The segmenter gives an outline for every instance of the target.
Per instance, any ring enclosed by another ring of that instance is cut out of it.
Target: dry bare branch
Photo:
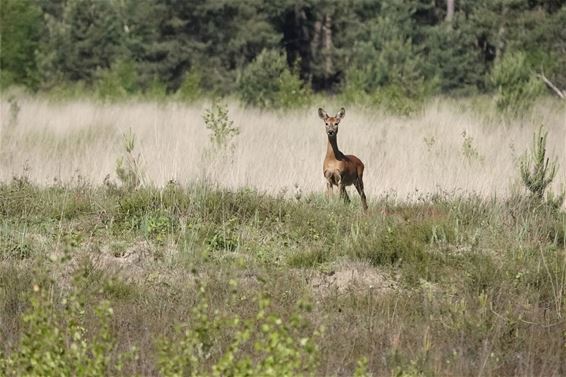
[[[543,73],[537,74],[537,76],[542,79],[545,84],[550,88],[562,99],[566,99],[566,92],[561,90],[552,83],[544,74],[545,73]]]

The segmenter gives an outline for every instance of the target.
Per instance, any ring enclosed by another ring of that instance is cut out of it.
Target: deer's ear
[[[340,119],[344,118],[345,114],[345,109],[346,108],[342,107],[336,116],[336,117]]]
[[[321,108],[318,109],[318,114],[321,119],[325,120],[329,117],[327,113]]]

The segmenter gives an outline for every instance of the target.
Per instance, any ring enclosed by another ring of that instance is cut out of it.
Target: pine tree
[[[56,82],[65,81],[81,81],[92,82],[98,69],[108,69],[116,59],[126,53],[123,46],[124,38],[124,27],[121,23],[117,9],[113,2],[93,0],[68,0],[65,5],[60,19],[52,16],[47,16],[47,36],[40,55],[42,73],[46,81]]]

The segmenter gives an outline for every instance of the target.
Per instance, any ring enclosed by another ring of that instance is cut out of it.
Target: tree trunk
[[[447,0],[447,6],[446,21],[448,22],[452,21],[454,15],[455,7],[455,0]]]
[[[332,20],[330,15],[326,15],[323,20],[322,29],[322,47],[324,63],[324,75],[327,80],[332,74],[333,69],[332,60]]]
[[[319,19],[314,22],[313,29],[311,43],[311,49],[312,55],[314,55],[319,51],[322,37],[321,38],[322,32],[322,23]]]

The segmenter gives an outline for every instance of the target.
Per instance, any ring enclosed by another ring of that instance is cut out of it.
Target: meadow
[[[327,140],[315,107],[286,111],[262,111],[228,102],[228,116],[239,131],[222,151],[213,147],[202,117],[210,103],[126,101],[113,104],[84,99],[62,101],[26,96],[1,100],[0,183],[0,373],[9,376],[93,375],[194,376],[566,376],[566,207],[556,198],[566,183],[566,107],[560,102],[544,98],[524,117],[510,119],[497,115],[489,98],[431,100],[422,111],[410,117],[395,116],[378,109],[348,107],[337,137],[342,151],[355,154],[366,164],[365,185],[370,209],[364,214],[352,189],[350,206],[324,196],[322,166]],[[519,167],[523,154],[532,148],[533,134],[542,124],[548,132],[547,151],[559,168],[545,198],[530,197],[522,182]],[[333,99],[321,104],[330,114],[342,106]]]
[[[228,156],[211,156],[206,150],[210,148],[209,131],[205,128],[202,116],[209,103],[190,105],[172,102],[125,102],[116,104],[84,100],[59,102],[30,98],[17,100],[17,119],[10,123],[10,104],[4,99],[2,103],[3,122],[0,181],[8,181],[25,170],[30,180],[41,185],[51,184],[55,178],[61,182],[70,182],[79,175],[89,183],[99,185],[109,173],[115,179],[116,160],[123,155],[124,135],[134,134],[136,140],[135,153],[140,155],[146,185],[162,187],[171,179],[184,186],[196,181],[207,181],[231,190],[249,187],[273,195],[285,192],[292,193],[296,184],[305,193],[319,193],[325,186],[321,165],[326,152],[326,137],[323,123],[317,116],[317,106],[286,112],[261,111],[242,107],[235,102],[228,104],[229,116],[241,133],[234,138],[234,153]],[[542,124],[549,132],[548,147],[562,167],[566,167],[566,111],[560,103],[549,99],[539,102],[534,110],[521,119],[506,120],[497,115],[491,99],[486,97],[473,100],[435,99],[414,117],[401,117],[354,107],[346,109],[346,116],[340,128],[338,143],[343,152],[356,154],[366,165],[365,181],[366,193],[374,199],[388,193],[404,200],[427,194],[445,191],[477,194],[486,197],[493,195],[508,196],[518,176],[518,159],[531,146],[533,133]],[[321,97],[320,105],[330,113],[335,113],[343,105]],[[552,188],[557,191],[566,181],[566,170],[560,169]]]

